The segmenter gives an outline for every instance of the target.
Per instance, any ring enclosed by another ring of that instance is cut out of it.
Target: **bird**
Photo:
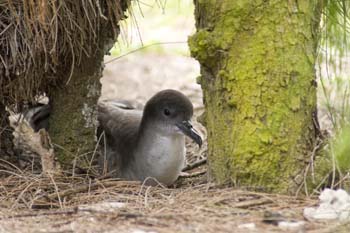
[[[24,110],[20,113],[16,113],[8,109],[9,115],[10,113],[9,119],[10,125],[13,130],[12,134],[13,150],[16,156],[18,161],[21,168],[29,167],[41,170],[42,166],[40,164],[42,155],[37,151],[45,151],[48,149],[41,150],[38,145],[42,146],[42,144],[37,142],[42,142],[43,139],[47,139],[48,137],[49,118],[51,113],[51,107],[48,101],[45,102],[42,101],[26,105]]]
[[[48,132],[49,124],[49,119],[51,112],[51,106],[48,104],[44,104],[38,103],[37,105],[33,106],[24,113],[24,118],[34,130],[34,132],[38,132],[40,129],[44,129]]]
[[[170,89],[166,89],[157,93],[147,101],[143,108],[133,106],[132,103],[124,100],[107,100],[98,102],[98,123],[97,136],[104,142],[103,147],[104,151],[100,159],[100,165],[106,172],[114,177],[122,178],[128,180],[133,180],[144,181],[146,184],[153,185],[160,183],[167,186],[172,185],[177,179],[181,171],[185,164],[185,156],[186,152],[185,143],[185,136],[187,136],[200,146],[202,145],[202,138],[196,129],[194,129],[190,121],[193,115],[193,106],[191,102],[185,95],[178,91]]]

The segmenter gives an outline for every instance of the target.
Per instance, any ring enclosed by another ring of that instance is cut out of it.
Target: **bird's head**
[[[193,106],[189,99],[184,95],[180,92],[173,90],[163,90],[152,97],[146,104],[144,110],[143,117],[143,121],[146,122],[152,127],[156,127],[164,134],[172,135],[181,133],[189,137],[193,140],[200,146],[202,145],[202,140],[200,136],[196,130],[191,126],[190,120],[193,114]]]

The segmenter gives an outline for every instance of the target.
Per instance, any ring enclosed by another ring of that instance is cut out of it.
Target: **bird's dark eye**
[[[164,108],[164,115],[169,116],[170,114],[170,110],[166,108],[165,110]]]

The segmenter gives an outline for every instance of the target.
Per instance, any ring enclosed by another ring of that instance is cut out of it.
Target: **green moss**
[[[208,48],[208,44],[209,40],[208,37],[210,34],[210,33],[204,30],[199,30],[194,36],[190,37],[188,42],[191,48],[191,53],[197,60],[201,62],[205,62],[208,58],[210,56],[208,51],[206,51],[207,46]],[[214,51],[215,53],[215,48]]]
[[[334,152],[336,163],[342,173],[346,173],[350,171],[350,143],[349,145],[350,137],[350,127],[349,125],[345,125],[339,133],[332,144],[333,148],[334,148]]]
[[[49,130],[52,141],[56,146],[55,151],[57,157],[62,164],[67,164],[73,161],[76,157],[84,154],[87,155],[92,154],[95,146],[95,140],[96,104],[100,94],[100,84],[99,79],[101,75],[100,70],[102,55],[98,56],[100,57],[86,58],[80,66],[85,68],[76,68],[68,85],[63,89],[57,89],[50,97],[52,100],[52,107],[53,111],[50,118],[50,126]]]
[[[291,110],[295,111],[299,110],[301,105],[300,101],[300,97],[296,96],[295,98],[295,96],[291,96],[290,102],[290,106]]]
[[[315,50],[306,48],[315,48],[312,38],[313,12],[314,7],[312,2],[304,2],[303,10],[310,10],[307,14],[294,14],[289,11],[295,7],[289,5],[288,1],[211,1],[197,2],[197,17],[199,28],[196,34],[191,37],[189,41],[192,56],[200,61],[202,74],[201,83],[207,110],[205,116],[208,132],[209,155],[212,173],[219,182],[230,182],[247,186],[263,187],[267,190],[274,190],[282,192],[288,192],[294,189],[296,184],[291,180],[304,169],[305,165],[298,156],[308,156],[315,134],[312,122],[312,113],[316,108],[316,89],[312,84],[315,78],[314,67]],[[217,13],[213,18],[213,8]]]

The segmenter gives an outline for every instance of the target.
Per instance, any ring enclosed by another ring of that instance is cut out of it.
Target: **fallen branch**
[[[52,175],[56,175],[62,173],[59,163],[55,159],[54,149],[53,148],[50,137],[45,129],[40,129],[39,132],[34,132],[33,128],[29,124],[24,118],[20,118],[16,125],[12,123],[12,126],[14,129],[13,135],[17,142],[16,144],[40,156],[42,169],[43,174]]]
[[[207,162],[207,158],[206,158],[199,160],[193,163],[189,164],[182,169],[182,173],[183,172],[190,170],[191,170],[204,164]]]
[[[185,173],[184,175],[184,173],[180,174],[179,178],[191,178],[200,176],[206,173],[208,171],[204,170],[203,171],[195,172],[188,174]]]
[[[251,207],[258,206],[271,203],[273,202],[272,200],[263,198],[264,199],[257,199],[245,201],[240,202],[232,206],[232,208],[241,208],[245,209]]]

